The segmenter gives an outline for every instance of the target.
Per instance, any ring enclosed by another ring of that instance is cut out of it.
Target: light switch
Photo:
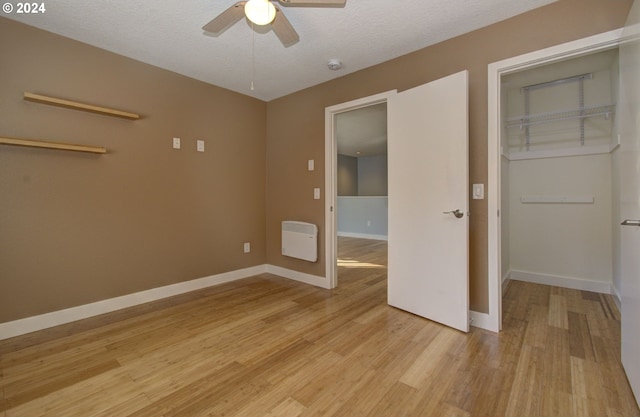
[[[314,199],[319,200],[320,198],[320,188],[314,188]]]
[[[181,147],[181,140],[180,138],[174,137],[173,140],[173,149],[180,149]]]
[[[308,160],[308,171],[314,171],[314,160]]]
[[[472,191],[473,193],[472,198],[475,199],[484,199],[484,184],[473,184]]]
[[[204,152],[204,147],[205,145],[203,140],[197,140],[197,151],[200,152]]]

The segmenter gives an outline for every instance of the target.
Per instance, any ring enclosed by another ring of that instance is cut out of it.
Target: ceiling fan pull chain
[[[255,35],[254,24],[255,23],[251,22],[252,42],[251,50],[252,56],[252,65],[251,84],[250,88],[252,92],[254,90],[255,68]]]

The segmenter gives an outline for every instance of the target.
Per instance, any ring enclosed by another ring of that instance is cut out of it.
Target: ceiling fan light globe
[[[266,25],[270,23],[274,20],[276,13],[274,5],[268,0],[250,0],[245,4],[244,11],[245,9],[245,14],[250,21],[257,25]]]

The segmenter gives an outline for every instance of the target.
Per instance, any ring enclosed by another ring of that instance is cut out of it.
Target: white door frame
[[[373,105],[387,102],[388,98],[396,94],[397,90],[392,90],[386,92],[335,105],[325,108],[325,263],[325,276],[329,284],[329,288],[334,288],[338,285],[337,268],[337,230],[336,221],[337,183],[337,141],[335,135],[335,117],[337,114]]]
[[[501,261],[501,227],[499,213],[501,206],[500,184],[501,132],[500,126],[501,120],[501,77],[508,74],[567,59],[618,47],[622,41],[622,28],[611,31],[499,61],[488,65],[488,207],[488,269],[489,313],[490,330],[498,332],[502,327],[502,292]]]

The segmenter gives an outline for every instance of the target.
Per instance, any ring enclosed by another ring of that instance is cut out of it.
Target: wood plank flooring
[[[293,416],[586,416],[605,417],[640,416],[620,363],[620,316],[610,296],[512,281],[503,301],[504,331],[498,335],[474,328],[467,335],[386,305],[386,242],[340,238],[339,288],[331,292],[267,274],[0,342],[0,417],[35,416]]]

